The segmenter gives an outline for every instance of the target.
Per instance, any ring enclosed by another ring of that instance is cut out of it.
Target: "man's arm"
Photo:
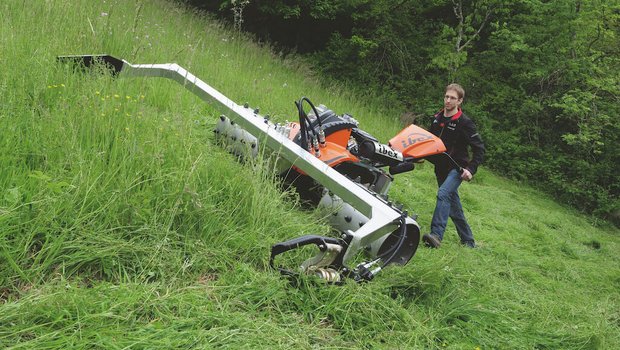
[[[467,120],[467,123],[464,123],[463,127],[465,135],[472,150],[472,157],[466,169],[469,171],[471,176],[476,173],[478,166],[483,162],[485,153],[485,147],[480,135],[477,130],[475,123],[471,120]]]

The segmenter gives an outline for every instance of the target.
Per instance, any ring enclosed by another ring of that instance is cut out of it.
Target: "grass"
[[[319,214],[300,210],[291,193],[282,193],[270,172],[258,162],[240,164],[215,144],[211,132],[219,112],[171,82],[155,79],[115,80],[104,74],[76,72],[54,60],[58,54],[109,53],[135,63],[177,62],[240,104],[246,101],[277,119],[294,119],[293,101],[304,95],[339,112],[353,114],[366,129],[385,142],[399,130],[398,111],[387,110],[374,100],[352,95],[340,86],[323,86],[307,66],[290,58],[286,59],[177,4],[161,0],[145,2],[105,1],[7,1],[0,4],[0,107],[0,347],[9,349],[240,348],[533,349],[612,349],[620,347],[620,237],[617,229],[578,214],[525,185],[509,181],[482,168],[474,181],[461,187],[461,198],[480,247],[474,251],[459,247],[451,224],[441,250],[420,249],[408,266],[387,269],[372,282],[364,285],[324,286],[305,281],[293,288],[266,266],[271,244],[305,234],[330,234]],[[423,230],[429,226],[436,188],[431,166],[424,164],[411,173],[398,176],[390,195],[418,214]]]

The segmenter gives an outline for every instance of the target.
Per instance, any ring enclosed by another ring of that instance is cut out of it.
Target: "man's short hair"
[[[452,90],[456,91],[457,95],[458,95],[459,99],[463,99],[465,94],[465,92],[462,86],[456,83],[451,83],[453,84],[449,84],[446,88],[445,91]]]

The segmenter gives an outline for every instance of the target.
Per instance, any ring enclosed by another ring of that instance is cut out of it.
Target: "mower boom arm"
[[[283,135],[276,131],[273,124],[248,107],[240,106],[212,87],[175,63],[163,64],[132,64],[126,61],[106,55],[59,56],[60,61],[76,61],[87,67],[97,62],[106,64],[113,69],[113,73],[121,77],[160,77],[174,80],[206,102],[211,103],[224,109],[228,117],[267,145],[270,149],[279,154],[294,165],[370,219],[366,223],[354,232],[347,232],[352,236],[342,260],[344,264],[360,250],[381,237],[396,230],[401,223],[400,219],[403,214],[394,208],[386,201],[339,173]]]

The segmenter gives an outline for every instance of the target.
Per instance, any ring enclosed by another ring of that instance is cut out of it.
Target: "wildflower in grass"
[[[100,95],[100,92],[98,91],[95,92],[96,95]]]
[[[127,100],[131,100],[132,99],[130,95],[129,97],[127,94],[126,98]]]
[[[131,130],[127,127],[125,127],[125,131],[128,132]]]
[[[115,99],[116,98],[120,98],[121,97],[117,94],[114,94]]]

